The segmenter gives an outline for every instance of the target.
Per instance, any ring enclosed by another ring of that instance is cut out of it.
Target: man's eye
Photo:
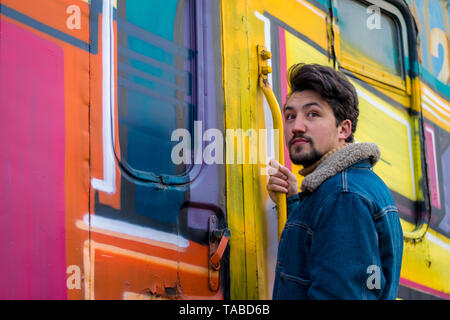
[[[290,120],[295,118],[294,115],[286,115],[286,120]]]
[[[316,112],[312,112],[314,111],[308,113],[309,118],[310,117],[316,117],[320,115]]]

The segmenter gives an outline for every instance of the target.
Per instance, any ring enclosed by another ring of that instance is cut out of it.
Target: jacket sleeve
[[[371,213],[373,209],[370,201],[355,193],[345,192],[329,196],[314,214],[316,219],[313,225],[313,235],[311,244],[309,272],[311,282],[308,291],[308,298],[313,299],[378,299],[385,281],[382,272],[377,234]]]

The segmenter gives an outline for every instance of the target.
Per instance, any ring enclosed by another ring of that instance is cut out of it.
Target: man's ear
[[[352,124],[351,120],[347,119],[346,119],[339,124],[338,131],[339,139],[344,140],[345,140],[351,135],[352,131]]]

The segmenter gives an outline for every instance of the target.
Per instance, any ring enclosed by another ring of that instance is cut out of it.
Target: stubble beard
[[[319,152],[314,146],[312,141],[309,141],[311,151],[305,154],[300,153],[304,147],[302,146],[290,146],[289,151],[290,158],[292,162],[293,163],[297,165],[301,165],[306,168],[310,166],[319,160],[323,155],[323,153]]]

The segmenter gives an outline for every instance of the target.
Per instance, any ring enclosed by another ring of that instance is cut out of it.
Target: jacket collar
[[[352,143],[344,146],[329,156],[322,162],[317,167],[314,171],[306,176],[303,180],[301,187],[302,191],[314,192],[324,181],[349,167],[363,160],[368,159],[371,166],[374,166],[380,158],[380,151],[378,146],[374,143]]]

